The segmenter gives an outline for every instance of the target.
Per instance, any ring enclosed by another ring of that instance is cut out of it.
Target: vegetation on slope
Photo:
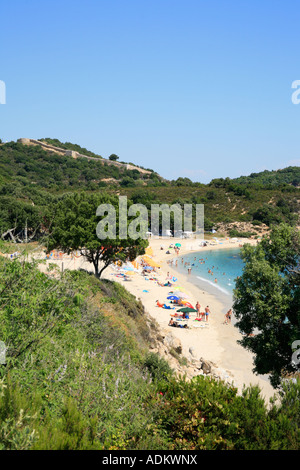
[[[42,274],[34,264],[0,257],[0,340],[6,344],[6,363],[0,365],[0,449],[147,449],[151,450],[214,449],[299,449],[299,402],[300,384],[289,382],[284,385],[280,401],[267,408],[257,388],[246,389],[241,397],[235,388],[206,377],[196,377],[191,381],[175,378],[167,363],[154,354],[148,352],[153,331],[139,302],[118,284],[98,279],[84,272],[71,272]],[[161,181],[154,172],[148,177],[91,161],[58,156],[40,148],[11,142],[0,146],[0,232],[10,234],[15,241],[23,240],[25,235],[34,239],[42,237],[48,232],[53,210],[60,200],[80,191],[91,194],[101,191],[104,198],[121,193],[150,207],[150,203],[205,203],[206,227],[210,228],[220,222],[250,221],[269,225],[283,221],[291,225],[297,223],[299,190],[289,178],[266,185],[257,179],[250,181],[213,180],[208,186],[183,178],[169,182]],[[114,185],[102,180],[113,177]],[[3,243],[0,251],[6,251],[7,245]]]
[[[154,354],[148,354],[148,348],[152,333],[141,304],[119,285],[109,281],[100,281],[85,272],[66,272],[58,279],[38,271],[34,264],[1,258],[0,263],[0,336],[7,346],[6,364],[0,364],[0,448],[9,450],[40,449],[134,449],[165,450],[230,449],[297,449],[299,445],[299,400],[300,384],[289,384],[280,402],[268,409],[257,388],[246,389],[243,396],[238,396],[235,388],[205,377],[198,376],[190,382],[175,378],[167,363]]]
[[[43,139],[38,139],[39,141],[62,149],[75,151],[79,153],[80,154],[88,156],[95,158],[103,158],[103,157],[95,153],[84,148],[77,144],[74,144],[70,142],[67,142],[63,143],[57,139],[45,138],[41,138]]]
[[[300,167],[295,166],[291,166],[286,168],[275,171],[270,171],[266,170],[258,173],[252,173],[248,176],[242,176],[233,180],[234,183],[249,184],[255,184],[267,186],[269,185],[273,187],[286,184],[291,185],[298,187],[300,186]]]
[[[149,175],[142,174],[137,170],[129,170],[104,164],[99,161],[73,158],[52,153],[36,146],[29,146],[17,143],[0,144],[0,229],[1,235],[11,229],[23,239],[26,223],[29,236],[42,236],[44,223],[47,218],[50,207],[65,194],[81,191],[126,195],[136,203],[142,203],[150,207],[151,203],[184,204],[204,204],[205,216],[205,229],[217,228],[222,224],[245,223],[250,224],[248,231],[255,234],[261,224],[271,225],[286,222],[292,225],[299,224],[299,189],[294,184],[299,175],[299,167],[292,167],[276,172],[265,172],[233,180],[226,178],[214,179],[208,184],[194,183],[187,178],[179,178],[175,181],[164,181],[154,171]],[[55,139],[44,139],[50,143],[84,151],[75,145],[68,143],[63,144]],[[240,229],[236,226],[237,234]]]

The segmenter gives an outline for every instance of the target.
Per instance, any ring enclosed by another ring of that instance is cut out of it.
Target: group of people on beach
[[[182,320],[190,319],[188,313],[184,312],[181,314],[177,313],[172,315],[169,322],[169,326],[176,327],[182,327],[186,328],[188,327],[187,323],[182,323]],[[198,300],[195,306],[196,316],[195,320],[207,322],[209,321],[209,316],[211,312],[208,304],[204,309],[204,311],[201,311],[201,306]],[[156,279],[157,284],[163,287],[171,287],[176,280],[168,270],[166,278],[164,283]],[[197,260],[195,256],[193,263],[184,262],[184,258],[181,258],[181,262],[187,269],[190,275],[193,265],[194,267]],[[225,316],[224,324],[228,324],[231,323],[232,309],[229,309]],[[168,309],[173,309],[176,307],[164,304],[166,303],[162,303],[157,300],[156,302],[156,306]],[[171,303],[180,306],[184,306],[180,299],[174,299]],[[173,246],[169,246],[169,248],[173,248],[176,254],[178,258],[179,252],[179,248]],[[177,267],[178,259],[174,260],[173,259],[166,262],[172,266],[174,261]],[[207,257],[205,259],[200,257],[199,262],[200,264],[204,264],[208,259]],[[208,268],[208,273],[213,275],[213,271],[215,266],[210,267],[212,268]],[[215,283],[217,283],[217,278],[215,278]]]
[[[208,318],[210,313],[211,313],[208,305],[205,307],[204,312],[200,312],[201,306],[199,303],[199,301],[198,300],[195,306],[196,311],[197,309],[197,319],[201,319],[206,321],[207,322],[208,322]]]
[[[183,314],[182,315],[176,314],[172,316],[168,324],[170,326],[175,327],[188,328],[188,324],[186,323],[180,323],[182,322],[178,320],[185,320],[189,319],[189,316],[187,312],[183,312]],[[204,312],[200,312],[201,307],[199,302],[198,300],[196,306],[197,314],[195,320],[208,322],[208,318],[210,313],[209,305],[205,307]]]

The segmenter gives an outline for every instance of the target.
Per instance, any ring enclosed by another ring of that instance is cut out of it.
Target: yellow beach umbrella
[[[150,246],[146,248],[145,251],[146,255],[153,256],[153,251],[152,246],[151,248]]]
[[[186,293],[186,289],[185,288],[180,286],[177,286],[172,289],[177,291]]]
[[[148,256],[144,256],[143,259],[149,266],[154,267],[161,267],[161,265],[156,262],[151,258]]]

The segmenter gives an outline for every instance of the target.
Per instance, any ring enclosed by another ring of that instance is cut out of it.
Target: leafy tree
[[[253,214],[253,220],[257,220],[262,222],[269,226],[273,225],[271,224],[276,224],[284,222],[284,219],[282,213],[279,208],[266,204],[264,204],[264,205],[256,209]]]
[[[212,200],[216,199],[217,195],[215,191],[211,190],[209,190],[208,192],[207,190],[206,197],[207,199]]]
[[[135,187],[136,185],[136,183],[134,179],[128,176],[125,177],[121,180],[120,185],[126,187]]]
[[[185,177],[180,177],[175,181],[175,185],[178,186],[188,186],[192,184],[192,182],[189,178]]]
[[[246,348],[254,353],[254,372],[261,374],[270,374],[271,383],[275,386],[279,386],[283,375],[295,372],[295,365],[292,361],[293,343],[300,338],[300,275],[299,266],[300,244],[299,232],[284,223],[273,228],[271,234],[263,239],[255,248],[247,245],[242,249],[242,257],[245,263],[243,274],[237,281],[234,296],[234,311],[238,320],[236,325],[246,336],[239,342]]]
[[[60,249],[68,253],[78,250],[94,267],[96,277],[100,278],[103,271],[112,263],[119,260],[123,262],[135,259],[138,255],[143,254],[148,242],[141,238],[134,240],[128,237],[125,239],[121,239],[118,234],[119,206],[119,201],[117,197],[109,196],[105,194],[99,195],[95,194],[87,195],[84,193],[74,193],[76,194],[67,196],[60,200],[55,208],[55,213],[50,228],[51,232],[48,241],[48,251],[55,249]],[[110,204],[116,209],[116,237],[108,237],[101,241],[96,234],[96,229],[99,222],[99,218],[96,214],[97,209],[100,204]]]
[[[154,194],[144,189],[136,189],[131,196],[131,200],[132,200],[134,204],[141,204],[145,205],[149,210],[150,209],[152,203],[158,203],[158,200],[156,194]]]
[[[119,156],[115,154],[111,154],[109,157],[109,160],[113,161],[117,161],[119,158]]]

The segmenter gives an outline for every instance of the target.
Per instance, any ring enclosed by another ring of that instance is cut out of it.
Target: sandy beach
[[[139,274],[131,275],[132,281],[125,281],[112,275],[112,272],[107,272],[104,277],[121,282],[136,298],[140,298],[146,310],[157,322],[161,327],[170,329],[173,335],[179,338],[182,344],[183,354],[187,357],[191,357],[190,348],[197,359],[201,357],[216,364],[234,385],[241,391],[244,385],[258,385],[267,401],[276,392],[265,378],[259,377],[252,372],[253,366],[253,355],[236,342],[242,337],[238,330],[232,324],[224,325],[224,305],[213,295],[197,287],[188,280],[188,276],[177,272],[167,261],[175,257],[175,253],[166,254],[169,244],[178,242],[181,244],[179,257],[191,252],[224,249],[240,245],[224,241],[220,244],[206,246],[201,248],[198,241],[187,239],[173,240],[150,240],[150,245],[153,251],[153,259],[161,264],[161,268],[156,269],[158,279],[165,283],[168,273],[178,278],[173,287],[177,285],[183,287],[188,296],[188,300],[194,307],[198,300],[202,311],[207,304],[211,311],[208,322],[197,322],[193,320],[196,316],[193,312],[188,323],[191,328],[174,328],[167,325],[174,310],[167,310],[156,306],[156,300],[162,303],[166,302],[167,297],[172,288],[167,286],[161,287],[155,281],[147,280]],[[255,240],[245,240],[244,242],[255,244]],[[161,244],[166,249],[160,250]]]
[[[115,267],[110,267],[105,270],[102,277],[114,281],[119,282],[131,293],[143,303],[146,311],[162,328],[170,330],[174,336],[180,340],[182,345],[182,354],[191,360],[191,350],[194,358],[198,359],[203,358],[214,363],[227,381],[237,387],[240,393],[244,386],[255,385],[259,386],[266,401],[276,393],[265,377],[256,376],[253,372],[253,355],[236,342],[243,337],[232,324],[224,325],[224,306],[217,297],[196,286],[189,281],[188,276],[177,272],[167,261],[176,258],[176,253],[170,249],[170,254],[166,253],[170,244],[181,243],[178,259],[186,254],[194,252],[225,249],[239,246],[244,243],[256,244],[256,240],[246,240],[234,242],[223,239],[222,244],[218,244],[201,247],[199,240],[187,239],[150,239],[149,244],[152,250],[152,259],[161,265],[152,275],[146,276],[136,273],[130,276],[130,281],[124,281],[124,277],[116,277],[117,272]],[[170,319],[175,310],[169,310],[157,307],[156,301],[169,304],[167,297],[175,286],[180,286],[188,296],[188,300],[194,307],[198,300],[202,311],[208,304],[211,312],[208,322],[197,322],[193,319],[197,316],[192,312],[188,322],[189,328],[175,328],[168,325]],[[85,269],[93,272],[92,265],[84,261],[83,257],[63,257],[62,261],[54,259],[50,262],[58,265],[59,269]],[[178,279],[172,287],[161,286],[154,280],[149,279],[155,276],[162,284],[166,282],[167,272]],[[45,270],[50,261],[48,261],[40,269]],[[163,244],[164,249],[160,250]]]

